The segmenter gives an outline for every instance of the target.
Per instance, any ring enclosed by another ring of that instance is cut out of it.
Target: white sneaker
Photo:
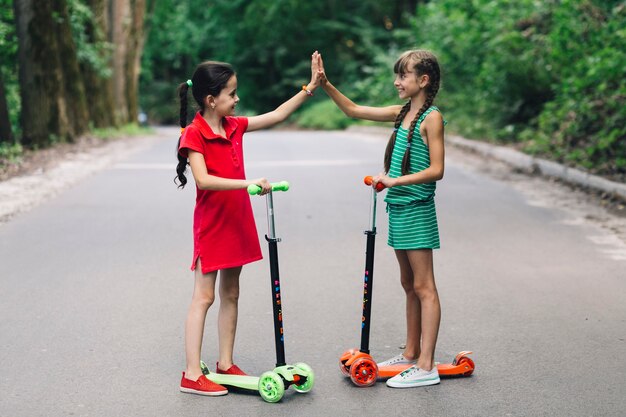
[[[440,379],[437,368],[435,365],[431,371],[426,371],[415,366],[411,366],[411,367],[390,379],[386,381],[387,386],[395,388],[406,388],[431,385],[440,384]]]
[[[410,360],[406,358],[403,354],[400,354],[387,360],[376,364],[379,368],[381,367],[395,365],[406,365],[408,366],[416,364],[416,360]]]

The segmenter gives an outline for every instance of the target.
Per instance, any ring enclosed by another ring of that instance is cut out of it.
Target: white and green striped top
[[[385,202],[398,205],[405,205],[413,202],[429,200],[434,196],[436,187],[436,182],[419,184],[392,187],[388,190],[385,198]],[[430,156],[428,147],[424,142],[420,132],[420,125],[428,114],[433,111],[440,111],[437,107],[431,106],[421,115],[417,122],[411,143],[410,158],[410,173],[414,173],[422,171],[430,166]],[[390,167],[388,175],[393,178],[401,176],[401,168],[403,159],[407,145],[407,140],[408,130],[400,126],[396,134],[396,139],[392,154]]]

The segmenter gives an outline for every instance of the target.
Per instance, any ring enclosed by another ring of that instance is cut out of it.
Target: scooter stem
[[[385,187],[379,182],[375,188],[371,188],[372,195],[370,212],[371,216],[370,225],[370,229],[364,232],[367,236],[366,251],[366,261],[364,277],[363,302],[361,341],[360,351],[369,355],[369,342],[373,288],[374,253],[375,249],[376,223],[377,193]],[[363,178],[365,184],[371,186],[373,181],[371,176]]]
[[[270,274],[272,295],[274,328],[276,355],[276,367],[286,366],[283,323],[281,294],[278,255],[277,243],[281,240],[276,237],[275,230],[273,200],[273,191],[269,191],[266,195],[266,201],[268,224],[268,233],[265,237],[268,242],[269,251]],[[280,183],[272,184],[272,190],[277,191],[287,191],[289,187],[288,183],[284,181]],[[256,188],[250,186],[247,191],[251,194],[258,194],[260,187]]]

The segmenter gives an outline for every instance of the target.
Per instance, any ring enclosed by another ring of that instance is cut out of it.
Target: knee
[[[194,294],[192,301],[193,306],[203,310],[207,310],[211,307],[215,300],[215,295],[212,293],[208,294]]]
[[[236,303],[238,302],[239,296],[239,288],[237,287],[231,287],[220,292],[220,300],[225,302]]]
[[[407,294],[414,292],[414,286],[413,277],[410,275],[403,275],[405,274],[401,275],[401,283],[402,287]]]
[[[422,282],[416,281],[413,285],[412,289],[418,298],[422,301],[429,301],[433,300],[437,298],[437,292],[436,287],[429,282],[424,283]]]

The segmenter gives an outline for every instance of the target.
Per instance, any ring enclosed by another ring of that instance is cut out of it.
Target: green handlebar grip
[[[271,183],[272,189],[272,191],[287,191],[289,188],[289,183],[286,181],[280,181],[282,182]],[[255,184],[252,184],[247,187],[248,194],[253,195],[258,195],[261,191],[261,187]]]

